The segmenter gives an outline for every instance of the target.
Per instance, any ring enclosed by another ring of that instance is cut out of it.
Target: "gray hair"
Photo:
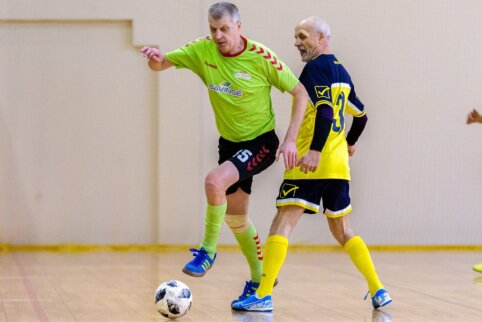
[[[213,18],[214,20],[218,20],[221,19],[227,15],[231,16],[231,20],[234,24],[240,21],[240,16],[238,8],[234,4],[227,2],[220,2],[213,4],[209,9],[209,16]]]
[[[328,23],[322,19],[318,17],[313,16],[306,19],[309,20],[312,25],[314,30],[318,32],[323,33],[325,37],[329,40],[331,36],[331,29]]]

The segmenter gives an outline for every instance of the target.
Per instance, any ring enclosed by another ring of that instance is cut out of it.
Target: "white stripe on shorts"
[[[277,199],[276,202],[277,206],[280,205],[285,205],[289,204],[293,205],[306,206],[307,209],[312,210],[317,212],[319,209],[319,205],[314,203],[309,202],[303,199],[297,198],[288,198],[284,199]]]
[[[336,211],[332,211],[328,209],[325,210],[325,214],[329,217],[334,218],[343,216],[349,213],[352,209],[351,205],[350,203],[347,207],[341,210]]]

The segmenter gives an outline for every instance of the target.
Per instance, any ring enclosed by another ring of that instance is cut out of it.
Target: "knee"
[[[347,241],[353,237],[353,231],[348,227],[344,225],[330,225],[330,229],[333,236],[341,246],[345,245]]]
[[[278,212],[273,220],[270,230],[270,235],[280,235],[288,238],[302,215],[304,210],[300,207],[296,206],[284,206],[278,208]]]
[[[232,231],[234,233],[241,233],[248,229],[251,223],[249,219],[248,215],[234,215],[226,214],[225,219],[225,221],[228,226]]]
[[[221,178],[217,175],[213,173],[210,173],[206,176],[205,181],[205,190],[207,194],[211,194],[223,192],[225,191]]]

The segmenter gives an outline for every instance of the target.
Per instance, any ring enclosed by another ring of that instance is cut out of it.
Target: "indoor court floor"
[[[17,322],[41,321],[64,322],[76,321],[89,322],[115,322],[168,321],[157,312],[154,303],[154,293],[158,285],[165,280],[176,279],[183,281],[192,289],[193,303],[191,310],[177,321],[227,322],[232,321],[253,322],[338,321],[482,321],[482,274],[472,271],[472,265],[482,261],[482,252],[460,251],[447,252],[443,251],[372,252],[372,256],[382,281],[393,299],[393,303],[380,310],[373,310],[369,300],[363,301],[367,288],[365,282],[343,251],[290,250],[284,266],[279,274],[279,283],[273,294],[274,313],[235,313],[230,310],[230,301],[239,295],[248,276],[248,269],[240,252],[235,250],[222,249],[213,268],[202,278],[195,278],[182,273],[181,268],[192,257],[186,246],[186,250],[132,251],[49,252],[41,251],[0,252],[0,321]]]

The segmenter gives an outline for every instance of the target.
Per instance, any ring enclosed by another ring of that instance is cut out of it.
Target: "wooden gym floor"
[[[366,290],[365,282],[342,251],[319,251],[291,250],[279,277],[279,284],[273,292],[274,314],[240,314],[230,311],[230,301],[239,295],[248,276],[248,269],[240,252],[229,250],[220,250],[215,266],[202,278],[189,277],[181,272],[182,266],[191,258],[191,254],[187,251],[97,252],[0,252],[0,322],[59,321],[106,322],[167,321],[155,311],[154,292],[160,282],[171,279],[178,279],[190,286],[193,294],[193,306],[186,316],[178,321],[241,322],[346,321],[482,321],[482,274],[472,271],[472,265],[482,261],[482,252],[371,252],[379,274],[394,302],[382,310],[372,310],[370,302],[362,300]]]

